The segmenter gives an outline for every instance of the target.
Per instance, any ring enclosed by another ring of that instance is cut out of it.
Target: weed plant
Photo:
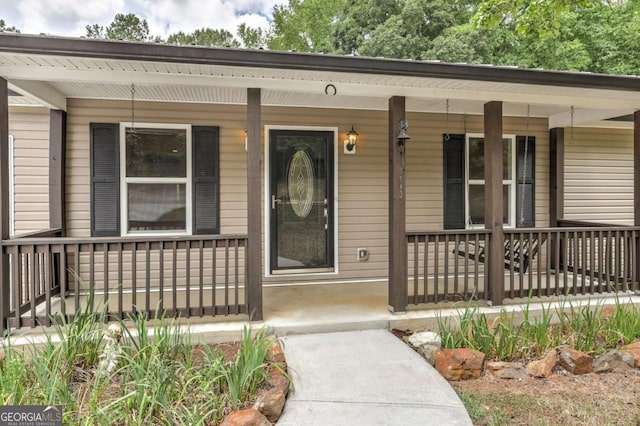
[[[0,361],[0,405],[18,404],[25,405],[55,404],[64,406],[64,423],[71,425],[203,425],[218,424],[229,410],[246,405],[266,383],[266,354],[274,339],[263,329],[253,336],[246,326],[242,333],[239,351],[235,359],[227,362],[223,354],[209,346],[193,346],[189,333],[181,330],[175,322],[160,315],[155,318],[150,327],[145,315],[137,315],[121,323],[124,332],[120,362],[114,373],[107,373],[97,368],[102,348],[101,339],[105,318],[104,312],[91,312],[86,310],[55,328],[61,342],[56,345],[50,337],[44,344],[34,345],[26,349],[13,347],[9,338],[3,342],[4,359]]]
[[[491,320],[475,305],[468,303],[453,318],[444,318],[438,315],[437,321],[444,348],[471,348],[485,353],[487,358],[508,361],[537,357],[549,350],[565,345],[592,355],[596,355],[628,343],[640,338],[640,309],[631,302],[625,303],[616,295],[615,305],[605,307],[602,301],[595,303],[578,304],[567,298],[563,298],[557,304],[552,301],[541,305],[540,311],[534,315],[531,309],[531,297],[520,311],[502,309],[495,319]]]

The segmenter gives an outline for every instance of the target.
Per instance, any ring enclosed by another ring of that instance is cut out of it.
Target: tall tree
[[[203,29],[198,29],[191,33],[185,33],[181,31],[170,35],[167,39],[167,43],[183,45],[195,45],[215,47],[240,47],[240,42],[234,38],[233,34],[226,30],[222,29],[202,28]]]
[[[255,49],[268,47],[267,46],[272,36],[270,32],[265,30],[261,28],[255,28],[247,26],[244,22],[237,26],[237,34],[245,48]]]
[[[447,28],[468,22],[471,13],[466,2],[454,2],[446,0],[401,0],[398,4],[399,9],[397,13],[389,17],[370,32],[367,38],[363,39],[357,49],[360,54],[368,56],[382,56],[387,57],[420,59],[430,47],[434,39],[442,34]]]
[[[18,29],[14,26],[8,27],[3,19],[0,19],[0,32],[9,32],[20,33],[20,30]]]
[[[289,0],[287,4],[273,6],[272,36],[268,41],[268,47],[273,50],[292,50],[306,52],[333,52],[332,34],[337,15],[347,0]]]
[[[149,27],[147,21],[131,13],[124,15],[120,13],[115,15],[114,20],[106,28],[97,24],[86,26],[86,37],[90,38],[116,40],[120,40],[144,42],[160,42],[163,40],[159,37],[150,35]]]
[[[584,8],[603,3],[602,0],[485,0],[480,3],[474,18],[475,23],[490,27],[494,27],[505,24],[512,25],[519,34],[534,34],[555,33],[560,29],[561,25],[560,19],[562,14],[578,8]]]

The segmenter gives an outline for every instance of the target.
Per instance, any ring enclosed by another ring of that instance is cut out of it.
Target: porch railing
[[[481,251],[483,247],[488,248],[491,243],[490,238],[491,232],[483,229],[477,230],[456,230],[417,232],[407,233],[409,279],[408,302],[412,304],[467,300],[471,298],[477,298],[482,299],[488,297],[488,289],[485,282],[485,264],[472,259],[482,257]],[[461,256],[462,250],[466,254]]]
[[[105,311],[106,319],[125,318],[130,314],[142,313],[149,319],[159,312],[171,317],[184,317],[246,314],[245,275],[247,237],[242,235],[207,235],[176,237],[133,237],[111,238],[59,238],[39,234],[2,241],[2,253],[9,256],[10,272],[10,306],[7,320],[10,328],[41,325],[48,326],[59,317],[70,319],[85,308],[91,312]]]
[[[595,294],[638,289],[640,256],[640,227],[617,226],[591,224],[583,227],[508,229],[504,231],[504,263],[499,265],[504,271],[505,299],[536,297]],[[458,230],[407,233],[408,267],[408,303],[436,303],[442,301],[466,300],[470,298],[489,299],[492,286],[486,280],[487,263],[483,252],[489,253],[490,232],[485,230]]]

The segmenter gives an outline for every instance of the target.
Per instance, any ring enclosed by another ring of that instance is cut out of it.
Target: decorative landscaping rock
[[[487,369],[495,376],[502,379],[514,379],[521,380],[527,377],[527,372],[523,365],[519,363],[513,362],[488,362],[487,365]]]
[[[424,344],[417,349],[417,352],[424,357],[424,359],[428,362],[433,366],[435,365],[435,361],[436,353],[439,349],[438,347],[433,346],[429,344]]]
[[[627,351],[623,351],[613,350],[597,358],[593,364],[593,371],[597,373],[618,372],[626,372],[631,370],[634,368],[636,361],[635,357]]]
[[[282,389],[285,395],[288,393],[290,382],[289,380],[281,370],[275,367],[271,366],[268,370],[269,377],[268,381],[271,386],[275,388]]]
[[[634,356],[635,360],[636,360],[635,365],[636,368],[640,368],[640,342],[635,342],[628,345],[626,345],[620,348],[621,351],[624,351]]]
[[[266,356],[266,360],[270,362],[284,365],[286,361],[285,356],[279,341],[275,341],[271,346],[268,351]]]
[[[541,359],[530,362],[526,367],[527,372],[530,376],[538,378],[545,378],[551,375],[554,367],[556,366],[557,360],[557,355],[555,350],[551,350],[546,353]]]
[[[483,369],[485,354],[475,350],[463,348],[457,349],[448,349],[436,351],[435,360],[435,369],[446,379],[452,381],[475,379],[479,377]]]
[[[559,355],[559,362],[562,367],[573,374],[578,375],[590,373],[593,371],[593,358],[590,356],[584,353],[574,349],[566,347],[561,349]]]
[[[410,345],[417,349],[424,345],[430,345],[435,347],[440,350],[441,346],[441,338],[439,334],[435,332],[425,331],[417,332],[408,337],[408,341]]]
[[[261,413],[271,422],[276,422],[280,416],[284,407],[286,396],[286,391],[282,388],[274,387],[260,394],[255,403],[253,408],[257,409]]]
[[[252,408],[233,412],[226,417],[221,424],[221,426],[271,426],[271,422],[261,413],[257,410]]]

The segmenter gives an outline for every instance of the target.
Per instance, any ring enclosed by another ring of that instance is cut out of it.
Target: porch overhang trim
[[[146,61],[268,68],[339,72],[456,79],[460,80],[483,81],[628,91],[640,92],[640,76],[619,76],[585,73],[504,67],[405,60],[272,51],[171,45],[163,44],[97,40],[62,37],[0,33],[0,51],[16,53]]]

